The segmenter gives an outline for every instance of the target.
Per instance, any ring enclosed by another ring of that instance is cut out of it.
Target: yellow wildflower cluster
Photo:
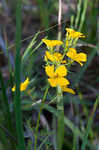
[[[86,54],[81,52],[79,53],[78,54],[75,48],[74,48],[76,45],[78,39],[82,37],[86,37],[82,34],[84,33],[77,32],[72,29],[68,28],[66,28],[67,33],[66,34],[66,39],[65,43],[59,40],[52,40],[42,39],[42,40],[46,45],[48,48],[49,49],[45,51],[45,63],[46,61],[45,71],[48,77],[48,81],[51,87],[55,87],[60,86],[62,91],[70,93],[75,94],[75,91],[72,89],[67,87],[71,83],[66,78],[68,70],[67,70],[66,66],[70,65],[71,62],[71,65],[74,61],[78,62],[82,67],[83,65],[82,61],[83,62],[86,62],[87,60],[87,56]],[[62,53],[58,52],[55,50],[55,46],[59,46],[60,44],[63,48],[63,49]],[[73,61],[65,60],[65,59],[66,56]]]

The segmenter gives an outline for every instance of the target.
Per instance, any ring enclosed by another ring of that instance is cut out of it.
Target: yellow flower
[[[58,62],[63,61],[62,62],[62,63],[66,63],[66,61],[64,60],[62,61],[62,59],[63,57],[61,53],[57,52],[56,52],[52,54],[50,52],[46,51],[45,53],[45,57],[51,61],[54,62]]]
[[[75,94],[75,91],[73,89],[69,88],[66,86],[62,86],[61,88],[63,92],[69,92],[67,93]]]
[[[52,40],[42,39],[43,42],[49,47],[53,47],[58,45],[62,45],[64,43],[62,41],[58,40]]]
[[[78,55],[75,48],[69,48],[69,50],[66,54],[68,57],[77,62],[82,66],[83,66],[83,63],[80,62],[86,62],[87,60],[87,55],[84,53],[78,53]]]
[[[45,57],[48,59],[53,62],[55,60],[53,55],[51,54],[49,53],[51,52],[46,51],[45,53]]]
[[[70,28],[66,28],[66,31],[70,34],[76,31],[74,31],[74,30]]]
[[[49,78],[48,80],[51,86],[54,87],[59,86],[57,85],[61,86],[65,86],[69,84],[69,81],[65,78],[63,77],[67,75],[67,70],[65,66],[61,65],[57,68],[56,69],[54,72],[54,68],[55,70],[54,65],[51,66],[46,66],[45,69],[46,74],[50,77]]]
[[[20,84],[20,91],[25,91],[29,83],[29,79],[28,76],[24,82]],[[13,92],[15,92],[16,86],[14,85],[12,89]]]
[[[56,62],[57,60],[57,62],[62,60],[63,57],[62,56],[59,52],[55,52],[53,55],[55,59]]]
[[[75,30],[68,28],[66,28],[67,33],[68,33],[70,38],[84,38],[85,37],[83,33],[79,32],[76,32]]]

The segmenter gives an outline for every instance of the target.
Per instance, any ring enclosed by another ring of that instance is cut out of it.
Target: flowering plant
[[[64,77],[66,77],[68,72],[67,67],[69,65],[73,64],[75,60],[77,62],[82,66],[83,66],[83,62],[86,62],[87,60],[87,55],[84,53],[83,52],[77,53],[77,50],[75,49],[77,42],[79,38],[83,38],[86,37],[82,34],[84,33],[76,32],[75,30],[68,28],[66,28],[67,33],[66,34],[66,38],[65,43],[59,40],[54,40],[42,39],[42,40],[47,46],[48,50],[45,51],[45,55],[44,59],[46,63],[45,70],[46,73],[49,78],[48,77],[48,81],[51,87],[55,87],[60,86],[60,87],[63,92],[67,92],[70,93],[75,94],[75,91],[72,89],[67,87],[71,83]],[[63,49],[62,53],[58,52],[55,48],[57,46],[59,46],[60,44],[63,48]],[[66,60],[66,55],[69,59]]]

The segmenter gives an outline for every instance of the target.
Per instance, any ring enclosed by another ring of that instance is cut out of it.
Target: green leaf
[[[24,53],[22,57],[22,65],[26,62],[31,54],[31,51],[33,54],[32,49],[32,47],[35,45],[37,36],[39,35],[39,31],[38,33],[36,33],[34,37],[31,41]]]

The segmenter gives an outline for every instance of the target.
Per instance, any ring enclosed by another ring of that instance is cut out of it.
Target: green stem
[[[57,90],[57,110],[59,114],[57,121],[57,135],[56,140],[57,146],[57,150],[62,150],[63,141],[64,137],[64,107],[62,97],[62,92],[60,87],[58,85]]]
[[[20,70],[21,72],[20,66],[21,62],[20,58],[21,42],[20,43],[21,39],[21,8],[22,0],[17,0],[16,11],[16,52],[15,67],[15,81],[16,85],[15,98],[15,107],[16,123],[16,127],[17,135],[19,150],[25,150],[24,134],[23,132],[22,123],[22,118],[21,105],[20,90]]]
[[[35,135],[35,139],[34,150],[38,149],[37,148],[37,135],[39,127],[40,118],[44,104],[48,91],[49,87],[49,85],[48,85],[45,91],[44,96],[42,100],[42,101],[40,109],[38,116],[37,125],[36,124]]]
[[[72,150],[76,150],[77,146],[77,134],[75,129],[74,133],[73,142],[73,146]]]
[[[70,19],[70,27],[73,28],[74,20],[74,15],[72,15]]]

